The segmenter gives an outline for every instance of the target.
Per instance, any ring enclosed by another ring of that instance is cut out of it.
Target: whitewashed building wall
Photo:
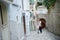
[[[10,4],[10,6],[9,6],[9,25],[10,25],[10,35],[11,35],[11,40],[22,40],[24,38],[24,26],[23,26],[23,18],[22,18],[22,13],[23,13],[23,11],[25,11],[24,13],[25,13],[25,20],[26,20],[26,35],[28,35],[30,33],[30,28],[29,28],[29,19],[30,19],[29,17],[30,17],[30,13],[28,11],[25,10],[29,10],[29,1],[28,0],[26,1],[26,0],[23,0],[23,6],[24,6],[24,9],[22,8],[22,0],[14,0],[13,3],[18,4],[20,6],[16,7],[16,6]],[[28,5],[26,5],[26,2]],[[28,17],[28,18],[27,18]],[[28,19],[28,20],[27,20]]]
[[[10,7],[9,11],[10,9],[9,18],[10,31],[11,35],[10,33],[11,37],[11,40],[21,40],[21,39],[24,35],[24,30],[23,25],[21,21],[22,14],[21,9],[18,9],[20,8],[13,5],[10,5],[9,9]]]

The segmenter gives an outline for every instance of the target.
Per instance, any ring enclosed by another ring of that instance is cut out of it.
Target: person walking
[[[46,21],[43,19],[39,19],[39,24],[38,22],[39,26],[38,24],[39,28],[38,28],[40,32],[41,33],[42,33],[42,29],[46,27]]]
[[[42,32],[41,21],[39,21],[39,30],[41,34]]]
[[[38,29],[38,34],[41,33],[42,33],[41,21],[39,21],[38,26],[39,26]]]

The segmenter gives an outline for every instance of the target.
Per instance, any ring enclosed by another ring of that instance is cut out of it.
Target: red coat
[[[46,27],[46,23],[45,22],[41,22],[41,27],[44,28]]]

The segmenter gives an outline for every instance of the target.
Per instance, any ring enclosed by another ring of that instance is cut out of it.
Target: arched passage
[[[41,27],[44,28],[46,27],[46,20],[44,18],[40,18],[39,21],[41,21]]]

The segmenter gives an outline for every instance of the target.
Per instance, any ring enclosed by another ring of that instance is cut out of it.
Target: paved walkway
[[[30,33],[31,34],[24,38],[26,39],[23,40],[60,40],[60,37],[56,36],[53,34],[44,29],[43,28],[43,32],[38,34],[36,31],[33,31]]]

